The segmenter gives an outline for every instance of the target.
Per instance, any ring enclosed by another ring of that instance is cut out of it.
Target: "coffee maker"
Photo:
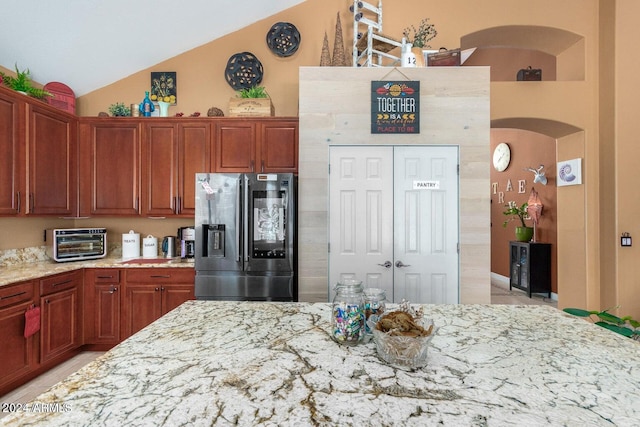
[[[188,227],[182,227],[178,228],[177,235],[178,240],[180,249],[180,255],[182,259],[190,258],[194,258],[195,254],[195,226],[190,226]]]

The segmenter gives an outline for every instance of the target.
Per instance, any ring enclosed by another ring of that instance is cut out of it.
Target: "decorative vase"
[[[404,49],[401,54],[402,67],[416,67],[417,60],[416,55],[412,52],[413,47],[411,43],[406,43],[403,47]]]
[[[155,108],[149,97],[149,92],[147,91],[146,90],[144,100],[140,103],[139,107],[139,111],[142,116],[146,117],[150,117]]]
[[[417,67],[424,67],[425,65],[425,60],[423,52],[423,49],[419,47],[412,47],[411,52],[415,55],[416,59],[415,63]]]
[[[159,115],[162,117],[168,117],[168,110],[170,105],[172,105],[168,102],[160,101],[158,101],[159,110]]]
[[[520,242],[528,242],[532,240],[534,230],[533,227],[515,227],[515,232],[516,240]]]

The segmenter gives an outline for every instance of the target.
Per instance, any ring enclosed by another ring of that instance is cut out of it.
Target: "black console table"
[[[510,290],[514,287],[526,291],[531,299],[532,293],[547,293],[549,298],[551,297],[551,244],[547,243],[527,242],[522,242],[510,241]]]

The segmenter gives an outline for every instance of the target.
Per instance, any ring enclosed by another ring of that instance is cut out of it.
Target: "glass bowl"
[[[416,321],[423,328],[428,329],[433,326],[430,335],[422,337],[403,336],[391,335],[387,332],[383,332],[373,327],[373,336],[378,356],[388,364],[395,367],[405,369],[417,369],[426,366],[429,343],[435,334],[437,329],[433,324],[433,320],[424,318]]]

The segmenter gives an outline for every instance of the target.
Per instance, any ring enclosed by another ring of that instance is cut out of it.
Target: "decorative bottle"
[[[376,324],[384,312],[386,307],[386,295],[385,290],[377,288],[368,288],[364,290],[364,299],[365,321],[365,329],[367,334],[372,334],[373,332],[369,325],[369,322]]]
[[[332,303],[332,316],[331,321],[332,333],[332,338],[340,344],[351,346],[357,345],[363,339],[365,332],[364,301],[363,287],[361,281],[349,279],[338,283],[335,288],[336,294]]]
[[[149,97],[149,93],[147,90],[145,93],[145,97],[141,103],[140,102],[139,108],[140,114],[145,117],[150,117],[155,108],[153,103],[152,102]]]
[[[402,67],[417,67],[417,60],[416,56],[412,51],[412,47],[413,47],[412,43],[405,43],[403,46],[404,49],[401,54]]]

